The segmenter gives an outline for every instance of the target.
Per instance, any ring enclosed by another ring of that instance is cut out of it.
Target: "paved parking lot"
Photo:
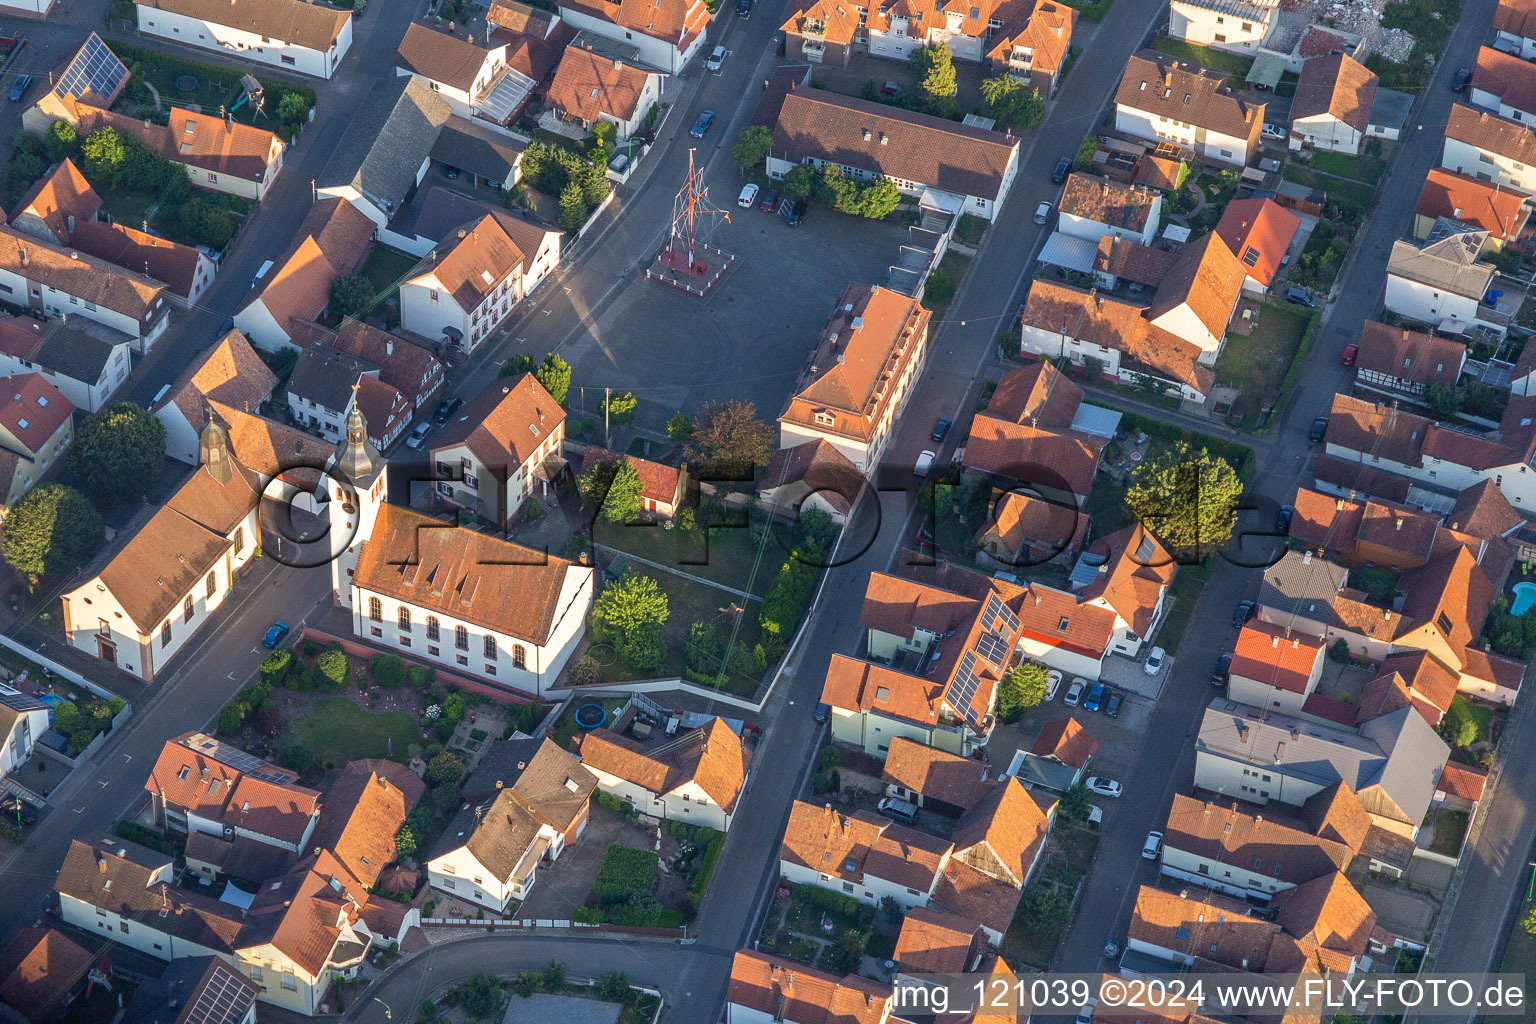
[[[573,414],[598,415],[605,385],[635,393],[641,404],[639,423],[655,430],[678,408],[693,411],[706,400],[754,400],[762,417],[771,421],[778,415],[837,298],[850,283],[882,284],[907,232],[893,223],[868,221],[813,206],[799,228],[790,228],[781,216],[734,205],[742,182],[731,166],[710,181],[712,202],[730,211],[731,219],[706,234],[708,243],[735,254],[736,261],[719,284],[703,299],[645,278],[638,262],[620,294],[569,352],[575,379],[587,388],[573,390],[569,404]],[[656,224],[658,236],[668,225]]]

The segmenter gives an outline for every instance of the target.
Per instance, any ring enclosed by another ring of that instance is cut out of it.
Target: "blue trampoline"
[[[574,717],[575,723],[580,727],[586,729],[592,729],[602,726],[607,720],[607,711],[600,703],[586,703],[577,708]]]

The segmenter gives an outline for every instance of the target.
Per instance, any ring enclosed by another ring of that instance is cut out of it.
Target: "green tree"
[[[216,250],[222,250],[233,236],[235,227],[230,210],[204,199],[198,198],[182,203],[177,209],[176,216],[182,231],[196,244],[201,244]],[[336,283],[349,280],[366,282],[365,278],[339,278]],[[370,285],[368,302],[363,305],[371,304],[372,292]],[[335,301],[334,283],[332,297]]]
[[[286,125],[293,125],[302,124],[307,118],[309,107],[306,97],[296,92],[286,92],[277,104],[276,112],[279,122]]]
[[[881,179],[866,186],[861,190],[860,197],[861,213],[867,218],[875,220],[882,219],[894,212],[900,202],[901,194],[896,185],[887,179]]]
[[[1070,787],[1063,795],[1059,802],[1058,813],[1074,820],[1084,820],[1088,815],[1091,804],[1091,798],[1089,792],[1083,784],[1079,782]]]
[[[918,80],[924,108],[927,112],[936,116],[947,117],[952,116],[955,110],[955,98],[957,91],[957,80],[951,51],[944,44],[934,43],[914,50],[909,56],[909,62]]]
[[[384,654],[374,657],[369,664],[369,671],[375,683],[385,689],[398,689],[406,681],[407,667],[403,659],[393,654]]]
[[[35,488],[18,501],[0,525],[5,561],[35,585],[44,576],[63,575],[85,564],[104,544],[104,526],[94,507],[79,491],[62,484],[47,484]]]
[[[1015,125],[1022,131],[1028,131],[1038,127],[1044,116],[1044,102],[1035,88],[1026,86],[1014,77],[1005,74],[983,80],[981,90],[988,115],[1001,123]]]
[[[1023,662],[1005,676],[1000,685],[997,707],[998,717],[1004,722],[1018,721],[1028,711],[1042,703],[1045,698],[1048,676],[1047,668],[1037,663]]]
[[[810,197],[814,185],[818,178],[817,170],[809,164],[799,164],[788,171],[783,178],[781,189],[785,194],[800,199],[806,199]]]
[[[723,642],[715,622],[696,621],[690,625],[689,637],[685,646],[685,661],[688,668],[699,675],[713,678],[720,670],[722,662]]]
[[[611,189],[611,185],[606,173],[606,164],[602,162],[587,162],[580,167],[575,179],[580,183],[584,200],[589,208],[595,210],[606,200]]]
[[[1534,907],[1524,915],[1521,921],[1522,928],[1531,936],[1536,937],[1536,907]]]
[[[464,769],[463,762],[453,753],[444,751],[430,760],[426,767],[424,777],[429,786],[457,785],[463,777]]]
[[[599,993],[603,999],[612,1002],[621,1002],[628,996],[630,987],[629,980],[625,974],[617,970],[609,970],[604,973],[599,983]]]
[[[259,667],[260,677],[263,683],[269,686],[274,686],[280,684],[288,674],[293,665],[293,655],[291,649],[284,648],[275,650],[265,658]]]
[[[604,150],[611,149],[615,144],[617,133],[616,126],[610,122],[600,121],[593,125],[592,131],[598,150]]]
[[[935,267],[930,273],[924,288],[924,302],[931,308],[936,306],[941,307],[947,305],[953,298],[955,291],[955,282],[949,273],[941,267]]]
[[[1424,403],[1437,419],[1447,419],[1459,412],[1461,401],[1454,384],[1442,381],[1429,384],[1423,392]]]
[[[604,587],[594,604],[591,614],[595,632],[604,640],[612,643],[620,658],[634,668],[654,668],[660,664],[665,652],[662,633],[669,615],[668,598],[653,578],[631,572],[619,580]]]
[[[292,745],[282,749],[279,753],[279,764],[301,775],[305,773],[313,766],[314,760],[313,754],[307,747],[300,745]]]
[[[1203,448],[1196,454],[1187,443],[1182,442],[1139,464],[1125,498],[1131,513],[1162,541],[1173,548],[1199,557],[1226,546],[1235,524],[1237,504],[1244,486],[1229,462],[1212,456]]]
[[[1483,738],[1478,720],[1467,701],[1459,696],[1453,698],[1438,727],[1441,736],[1451,747],[1467,747]]]
[[[743,170],[749,170],[765,163],[766,158],[771,150],[773,138],[771,130],[765,126],[753,125],[741,130],[731,148],[731,157],[734,163]]]
[[[249,706],[237,701],[232,701],[221,709],[217,719],[217,732],[226,735],[231,735],[238,731],[249,710]]]
[[[496,978],[484,972],[478,972],[471,975],[458,987],[458,1001],[461,1008],[473,1018],[489,1018],[501,1008],[502,990]]]
[[[666,422],[666,431],[670,440],[685,440],[693,433],[694,427],[692,419],[680,410]]]
[[[166,451],[166,438],[164,425],[145,408],[130,402],[119,402],[89,417],[81,424],[68,451],[69,466],[97,499],[101,502],[142,500],[158,481]]]
[[[628,522],[637,517],[641,510],[641,484],[633,463],[627,458],[621,457],[609,460],[595,460],[585,470],[577,482],[586,504],[606,521],[618,523]]]
[[[376,293],[369,279],[361,275],[342,275],[332,281],[330,289],[330,308],[339,317],[355,316],[366,312],[376,301]]]
[[[564,187],[559,196],[559,204],[558,225],[567,232],[573,233],[580,229],[587,219],[587,205],[583,189],[579,183],[572,181]]]
[[[602,671],[602,666],[596,659],[589,656],[584,655],[571,662],[567,672],[567,679],[570,686],[576,688],[592,686],[601,681]]]
[[[690,464],[701,467],[718,476],[750,474],[753,468],[768,463],[774,450],[775,437],[772,428],[757,417],[755,403],[731,400],[722,402],[709,402],[701,409],[685,448]]]
[[[1339,638],[1329,648],[1329,658],[1333,661],[1339,663],[1344,663],[1349,661],[1351,656],[1350,648],[1347,640],[1343,638]]]
[[[44,137],[45,150],[50,163],[57,163],[74,156],[79,150],[79,139],[75,126],[67,121],[54,120],[49,126]]]
[[[559,405],[564,406],[571,385],[572,369],[569,363],[552,352],[548,352],[541,363],[532,371],[535,377]]]
[[[612,425],[623,425],[632,421],[636,413],[638,403],[632,393],[627,392],[622,395],[611,395],[603,400],[603,409]]]
[[[129,159],[129,150],[124,138],[113,127],[103,126],[90,133],[82,143],[81,150],[85,165],[83,169],[89,179],[109,187],[115,187],[121,182]]]
[[[562,963],[551,959],[541,973],[541,986],[548,992],[559,992],[564,988],[566,976],[566,966]]]
[[[333,692],[342,688],[351,680],[351,665],[339,643],[334,643],[326,646],[315,658],[314,669],[319,684],[324,688]]]

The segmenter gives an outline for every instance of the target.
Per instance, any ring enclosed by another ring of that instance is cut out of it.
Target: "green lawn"
[[[1092,519],[1092,536],[1097,537],[1113,533],[1131,524],[1135,521],[1125,502],[1126,488],[1115,484],[1106,478],[1096,481],[1087,499],[1084,510]]]
[[[591,703],[600,703],[610,715],[604,724],[611,726],[613,718],[628,700],[626,696],[616,698],[586,699],[568,701],[560,717],[553,726],[549,735],[553,742],[562,749],[567,749],[572,738],[585,731],[576,724],[575,717],[576,711],[581,705]]]
[[[1364,153],[1357,156],[1324,151],[1317,151],[1312,154],[1311,166],[1318,171],[1369,185],[1380,180],[1386,165],[1384,160],[1379,157]]]
[[[1430,846],[1432,852],[1451,857],[1455,857],[1459,854],[1468,825],[1468,814],[1460,811],[1442,811],[1436,817],[1434,822],[1433,837]]]
[[[1471,701],[1467,701],[1469,711],[1472,718],[1477,722],[1478,730],[1477,742],[1486,742],[1490,739],[1493,713],[1493,709],[1489,706]]]
[[[243,93],[240,81],[246,70],[208,64],[113,40],[109,47],[129,67],[133,77],[128,87],[113,108],[136,117],[153,116],[164,124],[171,105],[185,106],[196,105],[206,114],[218,117],[220,106],[233,107]],[[306,111],[317,103],[315,91],[305,85],[254,75],[263,87],[262,109],[259,114],[253,104],[247,103],[232,111],[234,119],[273,131],[287,139],[277,120],[277,111],[284,95],[295,92],[304,98]],[[152,85],[160,94],[162,105],[157,117],[148,90],[141,87],[143,82]],[[177,88],[177,82],[184,75],[196,79],[196,87],[186,93]]]
[[[347,698],[331,697],[319,701],[290,724],[291,735],[284,738],[284,745],[295,744],[308,747],[318,764],[330,761],[339,764],[358,759],[387,757],[402,762],[406,759],[408,745],[420,741],[420,732],[415,717],[403,712],[376,713],[365,710]]]
[[[601,520],[596,523],[593,536],[596,543],[658,563],[688,574],[762,596],[767,592],[787,552],[776,537],[770,536],[762,546],[762,558],[758,560],[759,543],[753,540],[753,531],[744,515],[739,526],[716,525],[707,529],[688,532],[676,528],[669,530],[658,524],[616,524]],[[671,575],[650,570],[636,562],[635,569],[660,576]]]
[[[1273,301],[1262,308],[1253,333],[1246,337],[1236,333],[1229,334],[1216,367],[1217,383],[1242,388],[1248,413],[1242,426],[1251,428],[1257,420],[1266,388],[1280,389],[1304,335],[1311,315],[1305,308]]]
[[[655,578],[668,598],[668,622],[665,628],[666,655],[661,665],[650,669],[635,669],[608,654],[600,659],[609,662],[602,667],[604,683],[614,683],[637,679],[682,677],[686,666],[685,646],[692,623],[698,621],[726,621],[727,636],[731,625],[727,618],[731,605],[744,606],[735,644],[749,650],[758,642],[760,631],[758,620],[761,603],[756,601],[742,601],[728,593],[698,581],[636,565],[635,570]],[[733,695],[752,696],[760,680],[733,672],[727,678],[723,688]],[[771,561],[765,554],[765,569],[771,579],[779,568],[780,560]]]
[[[379,311],[385,301],[398,295],[398,284],[414,269],[419,261],[414,257],[381,244],[375,244],[359,273],[369,280],[377,294],[379,304],[374,311]]]
[[[1375,194],[1375,185],[1358,182],[1294,162],[1289,162],[1283,167],[1282,176],[1285,180],[1321,189],[1329,195],[1326,213],[1331,216],[1343,216],[1347,219],[1357,220],[1368,211]]]
[[[972,258],[951,250],[946,252],[931,275],[925,290],[924,305],[930,309],[935,320],[939,319],[939,314],[946,309],[961,285]],[[944,278],[948,279],[949,287],[936,286],[936,281],[942,282]]]
[[[1151,49],[1185,60],[1228,72],[1234,76],[1241,78],[1247,75],[1252,66],[1252,59],[1220,50],[1192,44],[1160,34],[1152,42]]]

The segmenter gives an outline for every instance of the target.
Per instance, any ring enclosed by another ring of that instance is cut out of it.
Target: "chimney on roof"
[[[1395,520],[1395,528],[1399,531],[1401,530],[1403,523],[1402,517]]]
[[[614,70],[622,70],[623,66],[622,60],[615,58],[613,61]]]
[[[1310,551],[1303,552],[1303,565],[1310,565],[1312,559],[1312,555]]]
[[[386,338],[386,356],[392,356],[394,347],[392,336]]]
[[[67,232],[72,235],[75,230],[75,217],[73,214],[69,214],[66,221],[67,227]]]
[[[106,861],[102,854],[99,851],[96,855],[98,873],[105,874],[106,870]]]
[[[459,229],[457,233],[457,237],[461,240],[465,239],[467,234],[464,229]]]

